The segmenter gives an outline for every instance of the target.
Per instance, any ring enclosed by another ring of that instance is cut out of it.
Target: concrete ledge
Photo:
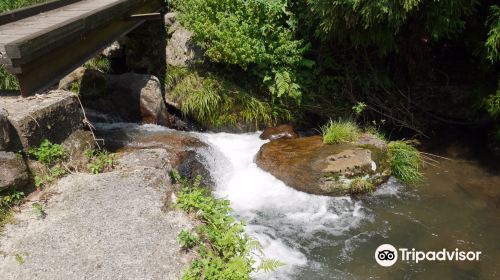
[[[38,146],[44,139],[48,139],[53,142],[60,143],[72,133],[82,127],[83,123],[83,115],[77,99],[74,94],[70,92],[57,90],[58,91],[51,91],[45,94],[32,97],[24,98],[9,96],[0,96],[0,107],[4,109],[8,112],[8,119],[12,126],[10,135],[12,144],[12,149],[26,149],[30,147]]]

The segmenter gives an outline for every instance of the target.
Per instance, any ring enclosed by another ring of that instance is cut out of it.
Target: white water
[[[256,155],[262,145],[267,142],[259,139],[259,133],[249,134],[238,134],[219,133],[215,134],[199,134],[200,138],[217,150],[205,156],[209,159],[214,178],[217,178],[215,196],[229,199],[237,217],[247,222],[247,232],[253,237],[259,240],[264,247],[266,257],[275,258],[287,264],[273,275],[260,275],[265,279],[289,279],[304,268],[320,271],[322,264],[312,261],[307,258],[309,250],[329,242],[328,236],[338,236],[353,228],[358,227],[361,221],[371,219],[371,215],[366,210],[359,201],[355,201],[349,197],[329,197],[312,195],[297,191],[289,187],[268,173],[258,168],[254,161]]]

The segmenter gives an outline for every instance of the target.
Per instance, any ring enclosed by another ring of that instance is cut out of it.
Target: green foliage
[[[57,144],[52,144],[48,139],[44,139],[41,144],[38,148],[30,148],[28,152],[30,156],[43,163],[49,166],[60,162],[66,158],[67,154],[65,150],[63,149],[61,145]]]
[[[357,102],[352,108],[353,111],[356,116],[358,116],[362,114],[366,109],[367,108],[367,104],[363,102]]]
[[[20,8],[34,4],[43,3],[49,1],[47,0],[0,0],[0,12],[4,12]]]
[[[15,258],[16,262],[20,265],[23,265],[24,264],[26,260],[25,261],[25,256],[22,255],[18,253],[16,255],[15,253]]]
[[[194,33],[193,39],[195,43],[205,50],[205,56],[213,62],[239,66],[265,82],[274,98],[282,99],[289,98],[298,102],[301,94],[297,79],[300,68],[306,64],[302,58],[307,46],[301,41],[294,38],[296,23],[294,15],[288,10],[287,1],[279,0],[262,1],[258,0],[177,0],[172,2],[174,7],[180,14],[180,19],[186,27]],[[286,80],[286,84],[277,85],[277,82]]]
[[[500,6],[496,5],[490,6],[491,13],[488,19],[488,24],[489,28],[488,36],[485,44],[487,56],[487,59],[492,63],[497,62],[495,61],[500,61]]]
[[[11,208],[15,205],[20,203],[24,197],[25,195],[24,193],[15,189],[11,189],[9,190],[5,190],[2,192],[0,192],[0,230],[2,229],[4,225],[10,221],[12,217],[11,212]]]
[[[388,162],[390,166],[392,174],[395,177],[400,181],[405,184],[415,184],[421,181],[423,177],[423,175],[420,170],[420,166],[422,165],[423,161],[422,157],[420,153],[417,149],[405,142],[401,141],[393,141],[388,144]]]
[[[102,55],[99,55],[87,61],[84,65],[85,68],[95,70],[104,73],[110,73],[111,71],[111,61],[106,57]]]
[[[187,213],[195,216],[201,224],[195,228],[196,235],[187,231],[182,231],[178,238],[183,248],[195,248],[199,256],[184,273],[182,279],[230,280],[239,279],[251,279],[249,274],[259,271],[273,271],[283,264],[276,260],[264,259],[260,244],[256,241],[251,239],[244,231],[244,224],[230,215],[231,210],[229,201],[212,197],[205,188],[200,186],[201,178],[196,178],[193,183],[181,177],[175,170],[172,174],[173,180],[182,186],[182,190],[178,193],[176,205]],[[261,261],[258,265],[256,258]]]
[[[206,128],[219,128],[227,126],[237,126],[240,122],[257,129],[262,125],[272,125],[281,120],[289,120],[291,117],[289,111],[278,106],[274,106],[256,97],[256,94],[250,90],[244,89],[217,73],[196,71],[196,70],[179,67],[172,67],[169,71],[166,81],[171,93],[171,97],[173,101],[179,104],[183,113],[193,119]]]
[[[108,151],[102,150],[88,150],[84,153],[90,162],[87,167],[88,167],[89,171],[94,174],[98,174],[103,172],[108,171],[114,168],[114,155],[110,154]]]
[[[0,90],[17,90],[19,89],[19,85],[17,80],[15,76],[7,72],[3,65],[0,65]]]
[[[333,40],[356,48],[377,47],[382,54],[398,49],[398,35],[402,35],[406,32],[417,33],[434,40],[452,37],[464,29],[467,17],[473,13],[480,2],[476,0],[444,0],[438,1],[422,0],[312,0],[306,0],[310,14],[307,15],[310,27],[316,30],[317,37],[323,40]],[[417,20],[418,25],[410,25]]]
[[[322,132],[323,138],[324,143],[329,144],[336,144],[348,142],[352,142],[356,140],[359,134],[359,128],[354,122],[350,121],[340,120],[336,121],[330,120],[326,125],[321,128]]]
[[[486,101],[486,108],[490,115],[494,117],[500,117],[500,89],[499,89],[496,94],[492,95],[489,96]]]
[[[46,213],[43,207],[40,203],[36,203],[32,204],[32,210],[34,214],[38,217],[43,218],[46,216]]]
[[[349,192],[352,194],[357,194],[371,192],[375,190],[375,188],[374,184],[367,179],[360,177],[355,177],[349,184]]]

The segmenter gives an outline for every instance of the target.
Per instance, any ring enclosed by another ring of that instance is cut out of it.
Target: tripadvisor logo
[[[437,251],[419,251],[414,249],[401,248],[397,249],[393,246],[389,244],[383,244],[378,247],[375,252],[375,259],[380,266],[389,267],[396,263],[399,257],[402,261],[418,263],[425,260],[430,261],[479,261],[480,259],[481,251],[463,251],[456,249],[451,251],[444,249]]]

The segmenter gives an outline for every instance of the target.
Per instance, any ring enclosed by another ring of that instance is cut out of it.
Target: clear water
[[[332,197],[316,196],[296,191],[257,167],[254,158],[259,149],[265,142],[259,139],[257,134],[236,134],[218,133],[214,134],[196,134],[215,149],[208,151],[206,156],[214,176],[217,180],[216,195],[230,200],[236,216],[248,222],[247,232],[264,245],[266,256],[284,261],[287,265],[275,273],[254,275],[258,279],[500,279],[500,175],[500,169],[492,173],[474,162],[444,161],[437,167],[426,168],[426,182],[420,187],[405,187],[392,180],[372,194],[356,197]],[[479,262],[427,262],[413,263],[399,262],[389,268],[380,267],[374,260],[375,249],[383,243],[389,243],[397,247],[415,248],[422,251],[448,249],[483,251]]]

